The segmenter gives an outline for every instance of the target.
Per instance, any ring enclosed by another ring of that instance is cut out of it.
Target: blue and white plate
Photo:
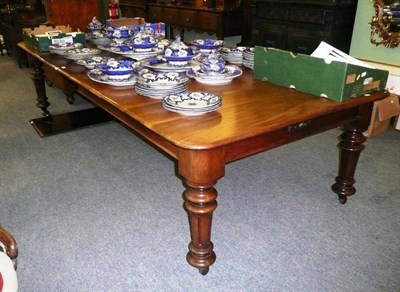
[[[103,63],[105,63],[110,59],[109,57],[93,56],[91,57],[89,57],[81,59],[76,60],[75,62],[80,65],[84,66],[89,69],[92,69],[96,67],[96,65]]]
[[[93,56],[99,54],[101,51],[99,49],[87,48],[82,48],[80,49],[72,49],[65,51],[64,55],[67,59],[76,60]]]
[[[65,55],[64,54],[67,50],[78,49],[82,48],[83,46],[83,44],[79,43],[59,43],[61,44],[57,44],[49,45],[49,52],[61,55]]]
[[[119,79],[115,79],[113,78],[109,75],[105,74],[99,69],[91,69],[87,74],[90,79],[96,82],[105,84],[118,87],[125,86],[131,86],[135,85],[136,81],[136,75],[132,74],[128,75],[129,76]]]
[[[171,111],[179,113],[183,115],[187,115],[192,116],[205,114],[205,113],[214,111],[221,107],[222,103],[221,97],[216,95],[212,93],[204,92],[183,92],[185,93],[167,95],[163,100],[162,104],[165,109]]]
[[[150,88],[158,90],[173,88],[180,85],[188,82],[188,78],[185,73],[175,72],[156,72],[148,70],[143,70],[138,76],[138,82]]]
[[[131,46],[127,45],[122,45],[115,43],[109,43],[111,44],[102,45],[98,46],[99,49],[107,51],[127,57],[132,59],[139,60],[155,56],[162,51],[162,50],[157,47],[153,47],[150,51],[141,52],[143,51],[136,51],[136,49]]]
[[[186,72],[188,77],[195,79],[199,83],[210,85],[224,85],[230,83],[233,79],[238,77],[242,75],[242,70],[238,67],[234,65],[226,65],[222,72],[203,72],[200,67],[195,67],[197,68],[190,69]]]
[[[195,39],[190,43],[202,52],[210,52],[214,50],[216,50],[222,46],[224,42],[223,40],[204,39]]]
[[[143,67],[144,67],[160,72],[185,72],[190,69],[196,66],[198,66],[201,64],[197,61],[191,60],[184,66],[174,66],[168,63],[166,59],[161,56],[155,56],[157,57],[148,58],[144,60],[141,60]]]

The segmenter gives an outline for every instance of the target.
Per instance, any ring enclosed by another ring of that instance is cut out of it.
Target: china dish
[[[255,52],[254,48],[246,48],[246,49],[243,53],[243,65],[249,68],[253,69],[254,67],[254,54]]]
[[[165,96],[162,103],[163,107],[167,110],[178,113],[184,115],[193,116],[205,114],[205,113],[214,111],[222,106],[222,98],[212,93],[202,92],[184,92],[179,94],[173,94]]]
[[[111,52],[137,60],[141,60],[147,58],[156,56],[157,54],[161,52],[161,50],[156,47],[152,47],[150,51],[142,52],[137,51],[132,47],[128,45],[120,45],[117,43],[109,43],[111,44],[102,45],[98,46],[99,49]]]
[[[127,77],[133,73],[140,65],[140,62],[137,62],[125,60],[120,60],[110,59],[105,63],[100,63],[95,67],[101,70],[103,74],[107,75],[112,79],[123,79]]]
[[[220,53],[223,58],[228,62],[232,64],[242,64],[243,58],[243,53],[246,49],[246,47],[234,47],[230,48],[226,47],[221,47],[219,50]]]
[[[99,54],[101,51],[99,49],[83,48],[81,49],[72,49],[65,51],[64,56],[68,59],[76,60],[84,58],[93,56]]]
[[[79,49],[83,47],[83,44],[79,43],[62,43],[58,44],[55,44],[49,45],[49,49],[50,53],[54,53],[57,54],[62,55],[68,50],[75,49]]]
[[[90,79],[96,82],[105,84],[117,87],[126,86],[131,86],[135,85],[136,81],[136,77],[134,74],[130,74],[126,77],[122,79],[116,79],[110,78],[110,76],[106,74],[105,74],[99,69],[95,68],[95,69],[90,70],[87,74]]]
[[[185,73],[175,72],[155,72],[144,68],[138,76],[136,85],[135,89],[139,94],[153,98],[160,99],[164,97],[169,94],[178,93],[182,92],[187,91],[187,86],[188,78]]]
[[[150,51],[156,46],[157,42],[155,38],[152,33],[150,33],[142,27],[141,27],[139,31],[134,34],[129,43],[136,51],[137,52],[146,52]]]
[[[92,19],[92,20],[87,26],[88,29],[93,32],[94,31],[100,31],[103,27],[102,23],[98,20],[97,19],[95,15]]]
[[[179,67],[186,66],[187,66],[188,62],[194,58],[193,50],[189,47],[182,41],[181,40],[180,36],[178,35],[174,41],[168,46],[165,48],[163,56],[166,59],[170,65]]]
[[[166,59],[161,56],[156,56],[158,57],[150,58],[141,61],[144,68],[145,67],[151,69],[154,71],[163,72],[185,72],[190,69],[196,66],[199,66],[199,62],[191,60],[184,66],[174,66],[169,63]]]
[[[234,65],[226,65],[223,71],[219,72],[205,72],[199,67],[194,68],[190,69],[186,72],[188,77],[195,79],[199,83],[211,85],[222,85],[227,84],[233,80],[233,79],[238,77],[242,75],[242,70],[238,67]]]
[[[196,39],[198,40],[194,40],[190,43],[202,52],[209,52],[215,50],[216,50],[222,46],[223,44],[223,40],[204,39]]]
[[[76,60],[75,62],[80,65],[84,66],[89,69],[92,69],[96,67],[96,65],[100,64],[101,63],[105,63],[111,58],[107,57],[93,56],[94,57],[89,57],[81,59]]]

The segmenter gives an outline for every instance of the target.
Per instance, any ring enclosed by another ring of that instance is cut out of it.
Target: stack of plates
[[[185,92],[178,94],[172,94],[167,96],[163,98],[162,104],[165,109],[170,111],[179,113],[179,114],[192,116],[205,114],[205,113],[214,111],[221,107],[222,103],[222,99],[218,96],[214,94],[205,92]]]
[[[222,57],[228,62],[234,64],[242,64],[243,58],[243,53],[246,49],[246,47],[233,47],[235,48],[221,47],[219,51]]]
[[[218,72],[211,71],[209,72],[204,72],[201,67],[197,67],[190,69],[186,72],[188,77],[193,78],[198,82],[203,84],[214,85],[223,85],[228,83],[232,81],[233,79],[242,75],[242,70],[238,66],[234,65],[226,65],[222,71]]]
[[[254,67],[254,52],[255,52],[254,48],[246,48],[246,49],[243,53],[243,65],[249,68],[253,69]]]
[[[78,49],[83,47],[84,46],[80,43],[59,43],[61,44],[57,44],[49,45],[49,50],[52,54],[53,53],[61,55],[64,55],[66,51],[74,49]]]
[[[64,55],[67,59],[76,60],[94,56],[95,55],[99,54],[101,51],[98,49],[86,48],[83,48],[79,49],[72,49],[65,51]]]
[[[179,72],[157,72],[145,69],[138,75],[136,86],[135,84],[135,89],[138,94],[142,95],[156,99],[161,99],[170,94],[176,94],[187,91],[187,86],[188,78],[185,73]]]

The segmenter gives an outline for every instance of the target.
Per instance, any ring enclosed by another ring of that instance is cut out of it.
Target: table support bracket
[[[30,122],[39,135],[39,136],[43,137],[47,136],[61,133],[80,128],[91,126],[93,125],[110,121],[112,118],[110,114],[99,108],[96,107],[87,109],[55,115],[51,115],[40,118],[32,119]]]

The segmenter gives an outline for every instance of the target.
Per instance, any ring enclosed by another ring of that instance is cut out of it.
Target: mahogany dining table
[[[176,161],[177,171],[184,184],[184,208],[188,214],[191,240],[186,258],[188,263],[199,270],[202,275],[206,275],[216,258],[211,239],[212,216],[217,207],[217,196],[216,183],[225,175],[225,164],[340,126],[343,132],[339,140],[339,169],[332,188],[342,204],[356,192],[354,176],[359,156],[364,147],[365,137],[362,132],[368,128],[374,102],[390,95],[387,91],[376,92],[342,102],[338,102],[272,84],[267,81],[255,80],[252,69],[242,67],[243,75],[224,85],[210,86],[190,80],[188,86],[189,90],[211,92],[222,97],[222,106],[215,111],[197,116],[187,116],[168,111],[163,108],[161,100],[142,96],[136,93],[133,86],[121,87],[117,89],[109,85],[96,82],[89,79],[87,73],[88,69],[62,56],[45,52],[39,52],[22,42],[18,46],[27,53],[37,94],[37,106],[42,112],[42,117],[31,120],[33,126],[41,136],[49,135],[111,119],[115,119],[124,125]],[[55,74],[67,85],[68,101],[73,102],[73,93],[79,93],[95,107],[74,112],[52,115],[48,109],[50,105],[46,92],[44,71],[48,74]]]

